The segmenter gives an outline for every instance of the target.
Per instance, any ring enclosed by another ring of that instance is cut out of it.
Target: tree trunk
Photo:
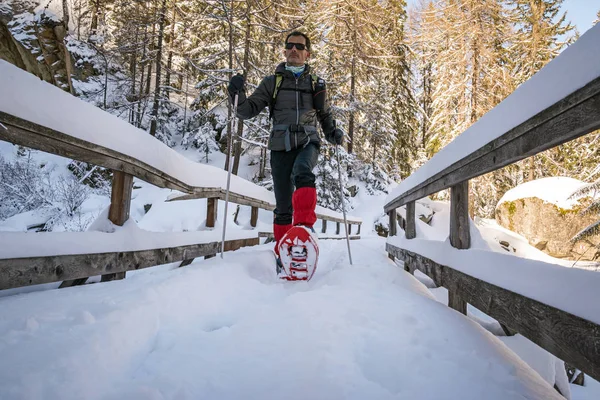
[[[162,46],[164,33],[165,17],[167,1],[163,0],[159,17],[159,30],[157,46],[156,63],[156,71],[155,86],[154,101],[151,116],[151,120],[150,133],[152,136],[156,136],[157,123],[159,110],[159,106],[161,94],[161,72],[162,50]]]
[[[166,99],[170,99],[171,76],[172,64],[173,52],[174,44],[175,27],[177,14],[176,13],[176,9],[174,6],[171,22],[171,28],[169,38],[169,50],[165,80],[165,95]]]

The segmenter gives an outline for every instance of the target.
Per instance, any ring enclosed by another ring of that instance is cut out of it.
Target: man
[[[292,226],[302,225],[314,232],[312,227],[316,221],[315,209],[317,201],[315,177],[312,171],[318,160],[320,140],[316,125],[318,121],[329,143],[338,145],[342,143],[344,132],[336,126],[327,103],[324,81],[311,74],[311,68],[306,62],[310,56],[311,43],[308,36],[295,30],[286,37],[283,53],[286,61],[276,67],[275,74],[264,78],[252,95],[246,97],[244,90],[244,80],[241,74],[233,76],[227,88],[232,100],[235,94],[239,94],[237,114],[239,118],[248,119],[258,115],[265,107],[270,106],[273,128],[267,145],[271,153],[271,166],[276,202],[273,231],[276,244],[275,251],[279,257],[278,244]]]

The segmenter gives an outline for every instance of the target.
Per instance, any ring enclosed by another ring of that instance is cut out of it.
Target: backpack
[[[283,74],[279,73],[275,73],[275,85],[272,97],[269,106],[269,118],[272,119],[273,117],[273,111],[276,101],[277,96],[283,79]],[[315,74],[311,74],[312,84],[312,89],[311,94],[314,94],[316,85],[319,80],[318,76]]]

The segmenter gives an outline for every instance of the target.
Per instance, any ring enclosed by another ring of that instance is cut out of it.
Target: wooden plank
[[[458,249],[466,249],[470,248],[469,212],[468,195],[468,180],[451,187],[450,195],[451,199],[450,208],[450,242],[452,246]]]
[[[388,236],[396,236],[397,234],[397,229],[396,225],[397,213],[395,207],[394,209],[387,211],[389,218],[389,231]]]
[[[397,247],[387,242],[385,250],[401,260],[410,260],[412,265],[433,279],[435,283],[460,294],[463,299],[481,311],[521,334],[559,358],[587,373],[595,379],[600,380],[600,325],[591,322],[566,312],[476,278],[435,262],[418,254]]]
[[[217,217],[218,207],[218,198],[209,198],[207,201],[207,212],[206,227],[214,228]]]
[[[115,151],[30,122],[0,111],[0,122],[8,129],[0,129],[0,140],[5,140],[12,143],[73,159],[83,161],[110,169],[125,172],[159,187],[172,189],[184,192],[192,192],[192,187],[165,173],[137,159]]]
[[[133,176],[129,174],[118,171],[113,171],[112,187],[111,194],[111,204],[109,210],[109,218],[114,225],[122,226],[129,219],[130,211],[131,198],[133,186]]]
[[[412,201],[420,199],[475,177],[485,174],[592,132],[600,128],[600,77],[578,90],[482,147],[399,196],[384,206],[386,212]]]
[[[251,207],[251,218],[250,223],[251,227],[256,227],[257,225],[258,218],[259,212],[259,208],[257,207]]]
[[[468,249],[470,246],[470,239],[468,207],[468,181],[466,181],[451,187],[450,194],[451,199],[450,210],[450,231],[449,236],[451,245],[455,248],[462,249]],[[459,292],[453,289],[449,289],[448,296],[448,306],[466,315],[467,311],[467,304],[461,296]]]
[[[133,184],[133,176],[123,172],[114,170],[113,172],[111,196],[111,204],[109,210],[109,219],[114,225],[122,226],[129,219],[130,213],[130,208]],[[102,275],[101,282],[124,279],[126,276],[126,272],[119,272],[111,274]]]
[[[406,221],[405,236],[408,240],[416,237],[415,211],[415,202],[413,201],[406,204]]]
[[[327,229],[327,220],[323,219],[322,222],[322,226],[321,233],[326,233]]]
[[[0,290],[44,283],[78,279],[87,277],[135,270],[219,253],[220,241],[200,244],[126,252],[88,254],[6,259],[0,259]],[[227,251],[258,244],[258,237],[226,241],[225,250]]]
[[[347,238],[344,236],[319,236],[318,240],[344,240]],[[258,234],[259,238],[269,238],[273,240],[274,236],[272,232],[259,232]],[[352,235],[348,237],[351,240],[358,240],[362,237],[359,235]]]

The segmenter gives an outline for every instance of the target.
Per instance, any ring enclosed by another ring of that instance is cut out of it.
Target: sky
[[[592,23],[596,18],[596,14],[600,9],[600,0],[564,0],[563,7],[567,12],[567,19],[571,20],[571,22],[575,24],[580,34],[582,34],[592,27]],[[409,5],[417,4],[419,0],[407,0],[407,4]]]

